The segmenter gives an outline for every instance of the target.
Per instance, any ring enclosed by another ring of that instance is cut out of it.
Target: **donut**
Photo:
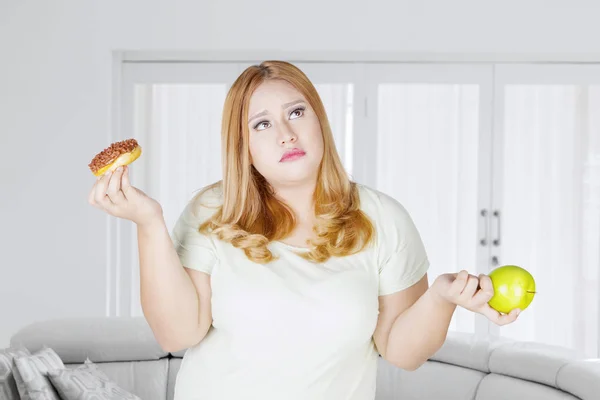
[[[126,139],[126,140],[115,142],[97,154],[88,165],[90,169],[95,176],[100,176],[109,170],[113,171],[119,167],[130,164],[136,160],[141,154],[141,148],[135,139]]]

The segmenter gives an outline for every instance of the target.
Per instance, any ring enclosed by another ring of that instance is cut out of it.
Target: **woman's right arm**
[[[140,294],[143,313],[163,350],[173,352],[188,348],[200,342],[206,335],[212,323],[210,275],[200,271],[184,268],[174,247],[164,220],[162,217],[137,226],[140,266]]]
[[[212,324],[210,276],[206,273],[184,268],[168,232],[163,215],[162,208],[158,202],[130,184],[127,166],[122,169],[98,178],[91,191],[88,198],[89,203],[113,216],[133,221],[137,226],[140,267],[140,294],[143,313],[161,347],[166,351],[174,352],[193,346],[203,339]]]

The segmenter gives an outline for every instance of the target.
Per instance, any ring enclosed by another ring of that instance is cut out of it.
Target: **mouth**
[[[284,153],[279,162],[284,162],[293,161],[302,157],[306,154],[303,150],[299,149],[293,149]]]

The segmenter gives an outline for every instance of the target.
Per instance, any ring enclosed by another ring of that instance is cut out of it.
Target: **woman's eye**
[[[264,125],[268,125],[268,122],[266,121],[262,121],[255,125],[254,128],[256,130],[262,130],[267,128],[268,127]]]
[[[305,109],[302,107],[295,109],[290,115],[292,118],[294,115],[298,115],[295,118],[302,116]]]
[[[298,118],[302,116],[305,110],[305,108],[303,107],[299,107],[290,113],[290,119],[294,119]],[[255,131],[256,130],[262,130],[266,129],[270,127],[270,123],[267,121],[262,121],[258,123],[254,126]]]

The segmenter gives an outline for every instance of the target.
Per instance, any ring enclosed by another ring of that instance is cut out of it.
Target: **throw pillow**
[[[14,373],[15,380],[22,400],[61,400],[58,394],[47,377],[48,372],[55,369],[61,369],[66,368],[60,358],[51,348],[44,346],[42,349],[29,356],[15,357],[14,362],[16,369]]]
[[[13,369],[15,369],[13,361],[14,357],[28,356],[32,354],[23,346],[18,346],[0,350],[0,399],[13,400],[20,400],[19,392],[15,381]]]
[[[73,369],[61,369],[48,372],[48,377],[56,389],[63,400],[95,400],[100,399],[123,400],[141,400],[139,397],[126,391],[121,388],[104,373],[94,363],[87,359],[83,365]]]

